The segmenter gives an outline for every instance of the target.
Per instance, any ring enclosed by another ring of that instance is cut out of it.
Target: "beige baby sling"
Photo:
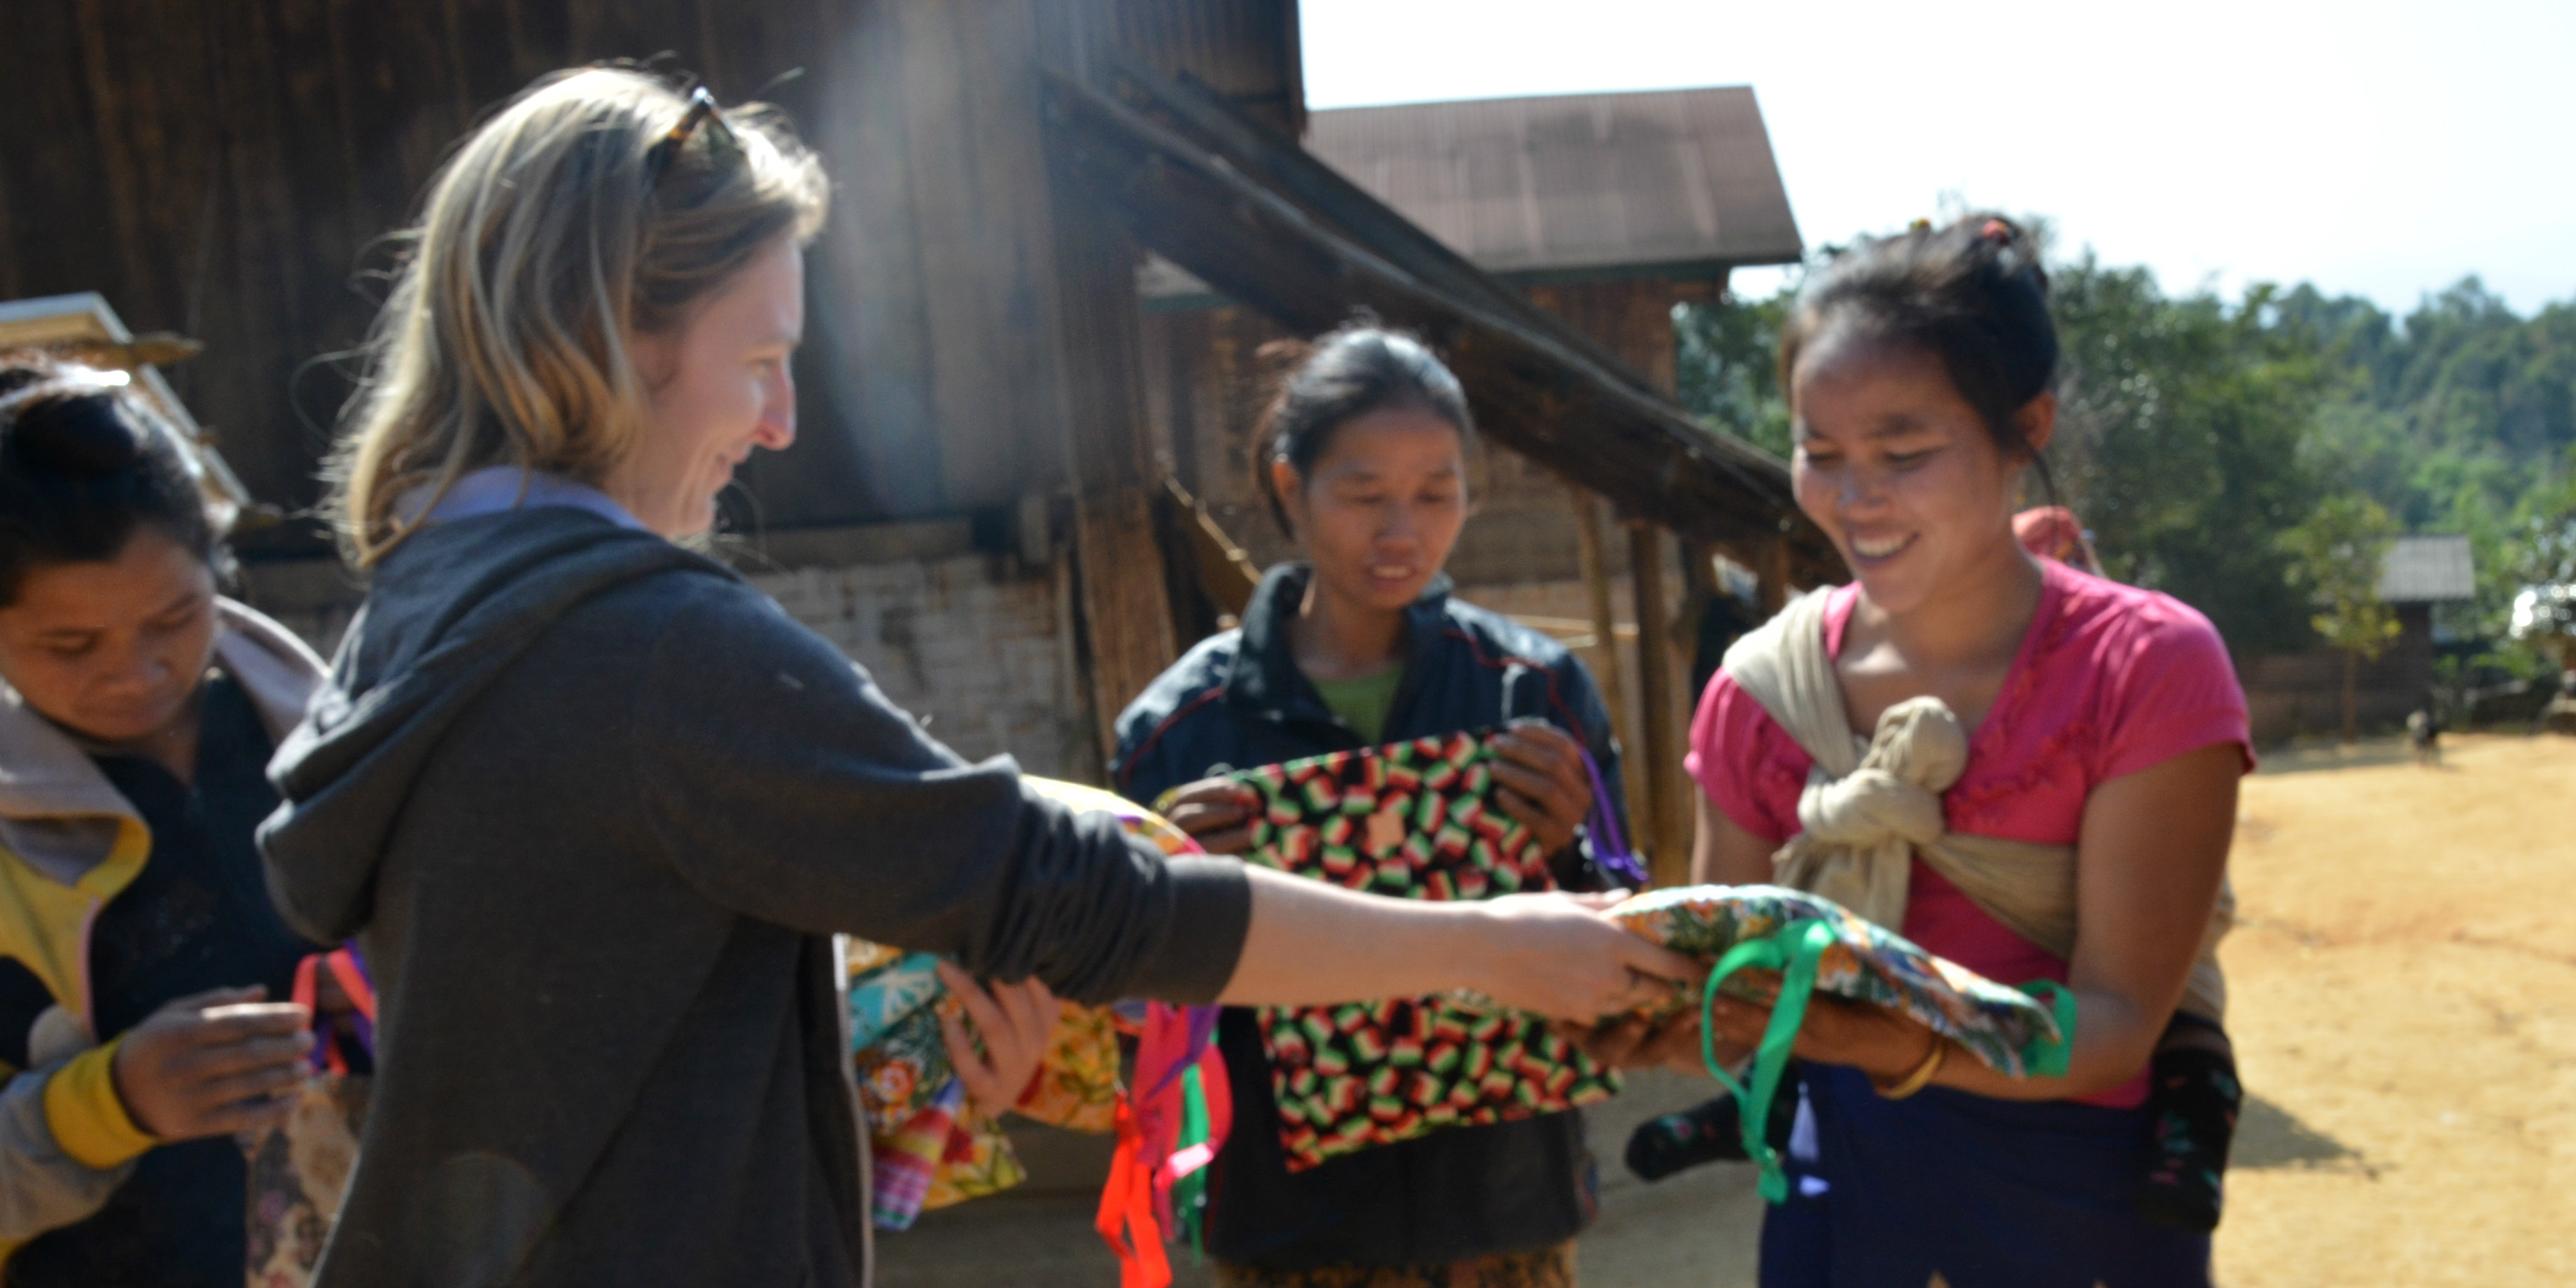
[[[1928,696],[1910,699],[1886,710],[1867,741],[1853,734],[1825,640],[1824,617],[1829,588],[1795,598],[1776,617],[1729,648],[1723,668],[1815,760],[1797,806],[1800,831],[1772,856],[1776,884],[1823,896],[1890,930],[1901,928],[1909,892],[1911,856],[1916,854],[2004,926],[2061,959],[2071,959],[2077,935],[2076,849],[1949,831],[1940,797],[1965,772],[1969,733],[1942,700]],[[2232,924],[2233,892],[2223,884],[2180,1008],[2215,1021],[2223,1021],[2226,989],[2214,948]]]

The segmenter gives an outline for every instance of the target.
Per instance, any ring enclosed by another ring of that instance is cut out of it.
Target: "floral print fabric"
[[[1026,1178],[1003,1127],[975,1111],[949,1061],[940,1018],[953,1015],[973,1030],[961,1004],[937,978],[935,955],[851,939],[845,941],[853,1070],[872,1139],[874,1222],[880,1229],[907,1230],[921,1213],[1008,1189]],[[1109,1008],[1066,1004],[1038,1073],[1013,1111],[1034,1121],[1079,1131],[1105,1133],[1115,1130],[1121,1087],[1115,1018]],[[1113,812],[1130,832],[1152,840],[1168,854],[1195,852],[1195,844],[1168,823],[1107,792],[1033,777],[1024,782],[1072,808]]]
[[[2050,1008],[2021,989],[2001,984],[1935,955],[1819,896],[1773,886],[1696,886],[1649,892],[1620,903],[1609,914],[1636,933],[1679,951],[1712,961],[1738,943],[1767,936],[1792,921],[1824,921],[1836,938],[1820,957],[1816,990],[1893,1009],[1952,1039],[1986,1065],[2016,1078],[2033,1074],[2033,1062],[2065,1039]],[[1721,986],[1723,991],[1756,998],[1755,982],[1738,973]],[[1696,1003],[1696,990],[1674,998],[1673,1010]]]

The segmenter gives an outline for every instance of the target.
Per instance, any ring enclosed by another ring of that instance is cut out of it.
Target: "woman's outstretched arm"
[[[1027,790],[1007,763],[968,764],[930,739],[846,659],[748,593],[726,593],[680,614],[656,646],[657,668],[628,731],[641,789],[638,813],[680,875],[712,902],[776,924],[942,953],[980,977],[1014,982],[1035,975],[1059,995],[1086,1002],[1135,995],[1182,1001],[1329,1003],[1473,988],[1515,1008],[1586,1018],[1636,1005],[1653,992],[1631,970],[1679,979],[1694,973],[1687,961],[1629,934],[1574,897],[1517,896],[1471,904],[1439,904],[1362,895],[1221,859],[1164,856],[1105,815],[1076,812]]]
[[[1438,903],[1371,896],[1263,869],[1247,868],[1253,890],[1251,918],[1239,961],[1220,999],[1229,1004],[1315,1003],[1421,995],[1465,986],[1507,1005],[1551,1016],[1585,1021],[1645,1005],[1701,972],[1692,960],[1649,943],[1597,914],[1620,895],[1516,895],[1478,902]]]

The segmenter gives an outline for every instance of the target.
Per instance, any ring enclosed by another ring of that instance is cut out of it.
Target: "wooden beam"
[[[1260,569],[1196,498],[1175,478],[1165,480],[1168,501],[1177,509],[1182,534],[1190,550],[1192,567],[1203,591],[1218,610],[1240,620],[1261,580]]]
[[[1780,611],[1793,593],[1791,582],[1792,552],[1787,541],[1773,536],[1760,545],[1760,557],[1755,566],[1758,582],[1761,607],[1766,617]]]
[[[1165,561],[1154,518],[1161,484],[1151,459],[1134,270],[1138,254],[1110,213],[1060,170],[1052,167],[1052,216],[1065,413],[1064,459],[1073,481],[1075,544],[1092,705],[1104,759],[1115,753],[1115,717],[1179,656]]]
[[[1671,560],[1665,531],[1653,524],[1640,521],[1629,524],[1632,585],[1637,621],[1637,681],[1640,704],[1642,778],[1650,782],[1655,842],[1650,852],[1649,873],[1658,887],[1687,883],[1694,823],[1690,813],[1694,798],[1682,760],[1683,741],[1678,684],[1673,673],[1664,575]]]
[[[1680,695],[1686,711],[1694,715],[1702,693],[1692,682],[1699,678],[1699,653],[1701,630],[1713,603],[1722,593],[1716,577],[1714,545],[1687,538],[1681,544],[1684,592],[1682,613],[1675,624],[1674,634],[1679,672],[1686,681]],[[1686,715],[1683,726],[1685,741],[1690,720]]]
[[[1574,510],[1581,569],[1589,596],[1597,672],[1595,678],[1622,750],[1630,842],[1641,852],[1653,852],[1651,799],[1652,787],[1637,758],[1640,747],[1629,713],[1602,524],[1602,506],[1596,496],[1568,483],[1569,499]]]

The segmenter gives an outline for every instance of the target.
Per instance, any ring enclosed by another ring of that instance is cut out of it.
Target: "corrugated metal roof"
[[[1305,146],[1343,174],[1489,272],[1585,275],[1588,271],[1794,262],[1804,252],[1753,90],[1740,87],[1450,102],[1314,111]]]
[[[2448,535],[2404,536],[2396,540],[2384,558],[2379,593],[2386,603],[2409,603],[2468,600],[2475,597],[2475,576],[2471,545],[2467,536]]]

